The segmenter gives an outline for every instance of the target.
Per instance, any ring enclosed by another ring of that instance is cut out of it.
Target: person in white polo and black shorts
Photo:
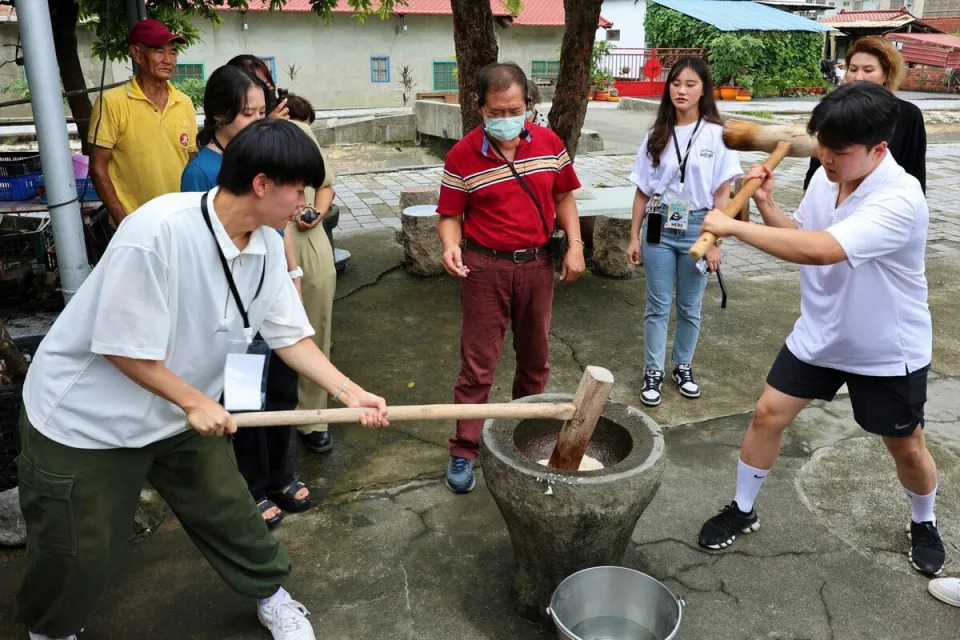
[[[894,161],[887,148],[899,115],[899,102],[884,86],[863,82],[843,86],[824,98],[813,112],[807,130],[819,140],[822,167],[814,176],[804,198],[791,219],[771,199],[774,178],[769,170],[758,165],[747,176],[766,178],[754,198],[765,225],[734,221],[718,211],[709,212],[702,227],[720,237],[733,236],[780,259],[800,264],[801,315],[773,365],[741,448],[734,501],[702,526],[698,544],[709,549],[724,549],[741,533],[756,531],[760,523],[753,503],[779,452],[783,431],[812,399],[832,400],[842,385],[847,384],[856,422],[865,430],[882,437],[896,464],[896,472],[912,506],[910,562],[915,569],[929,575],[940,574],[946,557],[933,514],[937,483],[935,462],[926,448],[923,427],[927,375],[932,355],[932,330],[924,262],[929,213],[920,183]]]

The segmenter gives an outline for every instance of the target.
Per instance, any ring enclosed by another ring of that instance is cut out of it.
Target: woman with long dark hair
[[[243,128],[265,117],[266,105],[264,91],[255,78],[241,68],[227,65],[216,69],[208,80],[204,97],[205,123],[198,136],[199,153],[182,173],[181,191],[209,191],[217,185],[224,149]],[[290,454],[291,426],[240,429],[234,437],[234,447],[239,468],[268,527],[276,526],[283,518],[283,510],[293,512],[304,511],[310,504],[310,490],[293,475]],[[273,354],[269,361],[266,410],[289,410],[296,408],[298,377],[295,372]],[[299,291],[301,273],[295,262],[292,238],[284,237],[288,270]]]
[[[644,316],[644,381],[640,401],[653,407],[661,403],[668,323],[674,291],[676,295],[677,319],[672,354],[672,377],[683,397],[696,398],[702,393],[693,373],[692,361],[699,334],[701,305],[709,271],[717,271],[722,261],[719,246],[711,247],[700,265],[687,254],[698,236],[705,213],[712,208],[723,208],[729,201],[730,181],[742,174],[737,154],[723,146],[721,122],[714,99],[710,70],[701,58],[685,57],[677,60],[669,72],[655,123],[641,144],[630,179],[636,186],[628,258],[634,264],[639,264],[642,254],[646,279],[646,306]]]

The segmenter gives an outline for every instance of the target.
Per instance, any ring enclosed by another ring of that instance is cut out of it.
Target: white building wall
[[[309,99],[317,109],[354,107],[401,106],[403,89],[399,81],[399,67],[410,65],[415,82],[414,93],[433,91],[433,61],[454,61],[453,25],[451,16],[406,16],[406,31],[398,31],[399,18],[382,21],[374,16],[362,24],[347,16],[337,16],[328,24],[310,13],[278,12],[248,12],[245,17],[238,12],[222,12],[223,21],[218,27],[198,19],[194,24],[204,33],[203,42],[191,46],[180,55],[180,63],[204,63],[207,77],[218,66],[240,53],[274,57],[277,84]],[[557,59],[562,39],[562,28],[511,27],[497,31],[501,46],[499,59],[516,61],[528,72],[533,59]],[[390,80],[387,84],[371,82],[371,57],[389,57]],[[298,75],[292,82],[286,71],[291,64],[297,64]]]
[[[637,3],[633,0],[604,0],[601,7],[601,15],[613,23],[612,29],[620,31],[620,40],[616,42],[610,42],[612,47],[641,48],[646,46],[645,39],[644,22],[646,7],[646,0],[641,0]],[[596,38],[599,42],[607,39],[607,29],[598,29]]]

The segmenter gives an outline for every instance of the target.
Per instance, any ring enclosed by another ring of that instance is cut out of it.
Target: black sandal
[[[297,499],[296,494],[302,489],[306,487],[304,483],[295,480],[280,491],[268,494],[270,499],[274,501],[281,509],[294,513],[301,512],[309,508],[311,502],[309,494],[305,499]]]
[[[279,509],[278,505],[270,499],[265,499],[257,503],[258,510],[262,517],[265,512],[275,508]],[[281,510],[277,515],[271,518],[264,518],[264,521],[269,529],[273,529],[283,520],[284,516],[283,512]]]

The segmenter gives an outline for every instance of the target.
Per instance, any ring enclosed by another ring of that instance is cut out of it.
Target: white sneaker
[[[939,600],[955,607],[960,607],[960,579],[952,577],[943,577],[931,580],[928,584],[928,589],[929,593]]]
[[[258,605],[258,617],[262,625],[269,630],[275,640],[316,640],[312,626],[306,618],[310,613],[302,604],[288,597],[288,599],[274,604]]]

